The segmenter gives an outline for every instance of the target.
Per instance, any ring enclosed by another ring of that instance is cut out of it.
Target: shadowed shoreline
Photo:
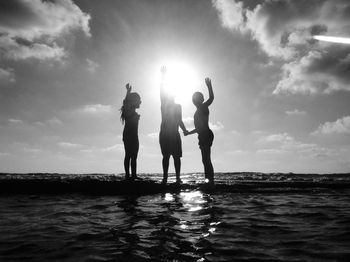
[[[321,178],[327,176],[327,178],[316,181],[309,179],[294,181],[258,180],[247,179],[243,180],[235,180],[228,184],[217,184],[213,186],[203,183],[196,183],[190,182],[179,185],[174,183],[163,185],[159,181],[145,179],[136,181],[126,181],[112,175],[91,175],[84,177],[71,175],[69,178],[63,178],[57,174],[6,174],[2,173],[0,176],[0,193],[5,194],[50,194],[73,193],[78,193],[98,195],[143,195],[160,193],[177,192],[191,190],[198,190],[209,193],[238,192],[236,193],[256,192],[261,193],[308,192],[312,191],[333,189],[334,190],[350,188],[350,180],[344,180],[330,179],[330,175],[319,175]],[[349,174],[340,174],[337,176],[349,176]],[[297,175],[303,176],[301,173]]]

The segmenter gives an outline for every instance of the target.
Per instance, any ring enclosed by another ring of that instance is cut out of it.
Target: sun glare
[[[350,44],[350,38],[340,37],[327,36],[321,35],[314,35],[313,38],[320,41],[332,42],[333,43]]]
[[[191,98],[193,93],[197,90],[200,84],[200,80],[194,68],[189,65],[185,63],[172,61],[173,62],[166,62],[162,64],[166,67],[166,72],[164,80],[164,84],[165,90],[170,94],[174,94],[176,103],[185,104],[191,102]]]

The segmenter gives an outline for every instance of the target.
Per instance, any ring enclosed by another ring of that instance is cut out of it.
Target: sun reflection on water
[[[214,200],[212,196],[197,190],[187,190],[177,193],[166,193],[161,196],[163,201],[162,206],[167,210],[162,216],[163,218],[169,218],[169,221],[163,221],[161,222],[163,226],[162,233],[167,232],[171,234],[166,237],[172,239],[176,239],[178,235],[185,239],[187,244],[185,245],[189,250],[188,254],[192,254],[192,256],[197,257],[195,261],[206,261],[208,256],[212,255],[211,250],[207,248],[208,243],[215,241],[215,235],[220,234],[218,225],[221,223],[217,218],[216,209],[212,204]]]
[[[199,191],[186,191],[180,193],[179,196],[184,208],[189,212],[187,216],[180,223],[180,228],[184,230],[198,231],[199,235],[195,238],[192,239],[192,242],[196,242],[202,238],[206,238],[215,233],[217,229],[217,227],[221,222],[213,220],[215,216],[212,210],[210,203],[210,196],[206,195]]]
[[[164,197],[164,200],[167,201],[173,201],[174,199],[173,195],[169,193],[166,193]]]
[[[207,202],[206,201],[203,197],[203,193],[202,193],[199,191],[193,191],[191,192],[182,192],[181,191],[180,196],[183,202],[185,208],[187,208],[189,212],[193,212],[201,210],[203,208],[202,204]]]

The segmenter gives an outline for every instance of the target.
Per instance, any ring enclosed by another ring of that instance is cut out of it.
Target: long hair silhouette
[[[141,99],[139,95],[135,92],[132,93],[131,90],[132,89],[131,85],[127,84],[126,87],[127,92],[122,106],[120,110],[121,116],[120,115],[121,120],[124,125],[123,136],[123,140],[125,151],[124,164],[125,174],[125,178],[128,179],[130,178],[130,166],[131,168],[131,178],[136,180],[137,176],[136,174],[137,162],[137,158],[139,147],[138,130],[138,126],[140,115],[135,110],[140,107]]]
[[[139,107],[139,102],[141,99],[139,94],[135,92],[131,92],[133,93],[128,94],[124,100],[123,99],[123,104],[121,108],[120,109],[120,117],[123,124],[125,123],[125,120],[135,109]]]

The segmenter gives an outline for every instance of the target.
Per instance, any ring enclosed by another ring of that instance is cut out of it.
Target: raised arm
[[[214,95],[212,87],[211,80],[210,78],[205,78],[205,82],[207,86],[209,94],[209,98],[208,99],[205,103],[207,106],[211,105],[214,99]]]
[[[128,83],[127,82],[126,87],[127,92],[125,97],[126,99],[131,92],[132,86]]]
[[[161,78],[160,93],[160,97],[162,102],[166,97],[165,86],[163,85],[165,85],[164,81],[165,83],[166,68],[167,67],[163,66],[161,68]]]

